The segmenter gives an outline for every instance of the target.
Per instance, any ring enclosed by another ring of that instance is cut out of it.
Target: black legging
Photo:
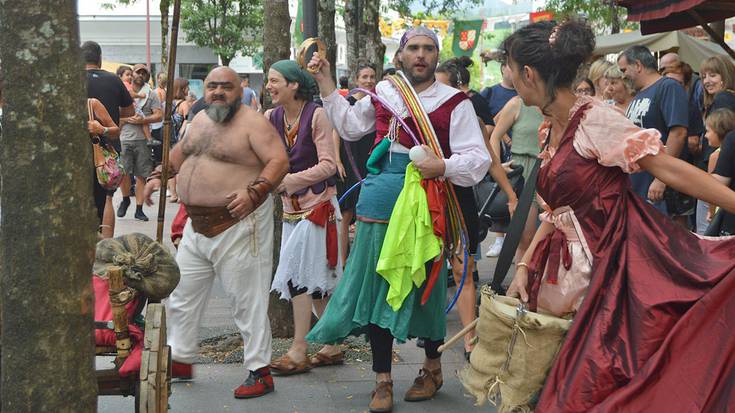
[[[109,191],[105,190],[99,183],[97,179],[96,171],[93,168],[93,198],[95,206],[97,213],[98,221],[98,225],[102,224],[104,212],[106,201]]]
[[[368,325],[369,330],[368,332],[373,360],[373,371],[377,373],[390,373],[392,362],[392,347],[394,338],[388,329],[385,329],[373,324]],[[425,354],[428,359],[437,359],[441,357],[441,353],[438,352],[438,347],[444,343],[444,340],[434,341],[425,338],[425,343],[424,348]]]

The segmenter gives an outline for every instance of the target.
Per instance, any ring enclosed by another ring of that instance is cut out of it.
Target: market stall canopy
[[[721,33],[716,32],[707,24],[716,21],[723,21],[727,18],[735,15],[735,0],[669,0],[665,1],[653,0],[616,0],[617,4],[624,7],[628,10],[628,21],[640,21],[642,34],[648,34],[665,32],[699,25],[735,60],[735,53],[725,41]]]
[[[596,37],[596,48],[594,54],[601,55],[618,53],[633,45],[645,45],[652,51],[674,51],[678,53],[682,61],[689,63],[696,72],[705,58],[715,55],[727,55],[726,51],[719,45],[713,42],[698,39],[679,31],[646,35],[642,35],[640,31],[630,32]]]
[[[695,26],[716,21],[724,20],[729,17],[735,16],[735,0],[670,0],[666,1],[656,0],[618,0],[617,5],[625,7],[628,11],[628,21],[641,21],[641,33],[647,34],[671,31]]]

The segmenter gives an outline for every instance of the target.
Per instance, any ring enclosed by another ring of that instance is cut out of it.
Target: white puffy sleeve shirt
[[[485,145],[479,123],[471,101],[467,99],[456,106],[452,112],[449,133],[449,138],[452,155],[445,162],[445,171],[444,176],[454,184],[467,187],[475,185],[487,174],[490,164],[490,156]],[[336,91],[322,99],[328,116],[334,127],[342,138],[348,141],[357,141],[365,135],[375,130],[375,109],[369,96],[361,99],[352,105]],[[457,93],[457,89],[436,82],[417,95],[427,113],[431,113]],[[402,118],[409,115],[397,91],[388,81],[381,81],[376,88],[376,93],[387,101]],[[409,149],[395,142],[390,148],[394,152],[406,153]]]

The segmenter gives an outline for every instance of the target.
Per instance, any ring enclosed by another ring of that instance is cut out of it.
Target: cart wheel
[[[139,413],[166,413],[168,409],[168,398],[170,393],[171,371],[171,356],[170,348],[166,343],[166,330],[165,309],[162,304],[157,303],[148,305],[145,318],[145,326],[144,347],[142,355],[140,374],[140,396],[138,402]]]

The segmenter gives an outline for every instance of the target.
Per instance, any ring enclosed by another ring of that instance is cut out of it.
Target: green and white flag
[[[295,47],[298,47],[304,40],[304,33],[303,12],[303,8],[302,1],[298,0],[297,5],[297,10],[294,27],[294,32],[292,37]]]
[[[455,56],[472,56],[473,53],[479,42],[484,20],[471,20],[461,21],[455,20],[453,23],[453,34],[452,51]]]

